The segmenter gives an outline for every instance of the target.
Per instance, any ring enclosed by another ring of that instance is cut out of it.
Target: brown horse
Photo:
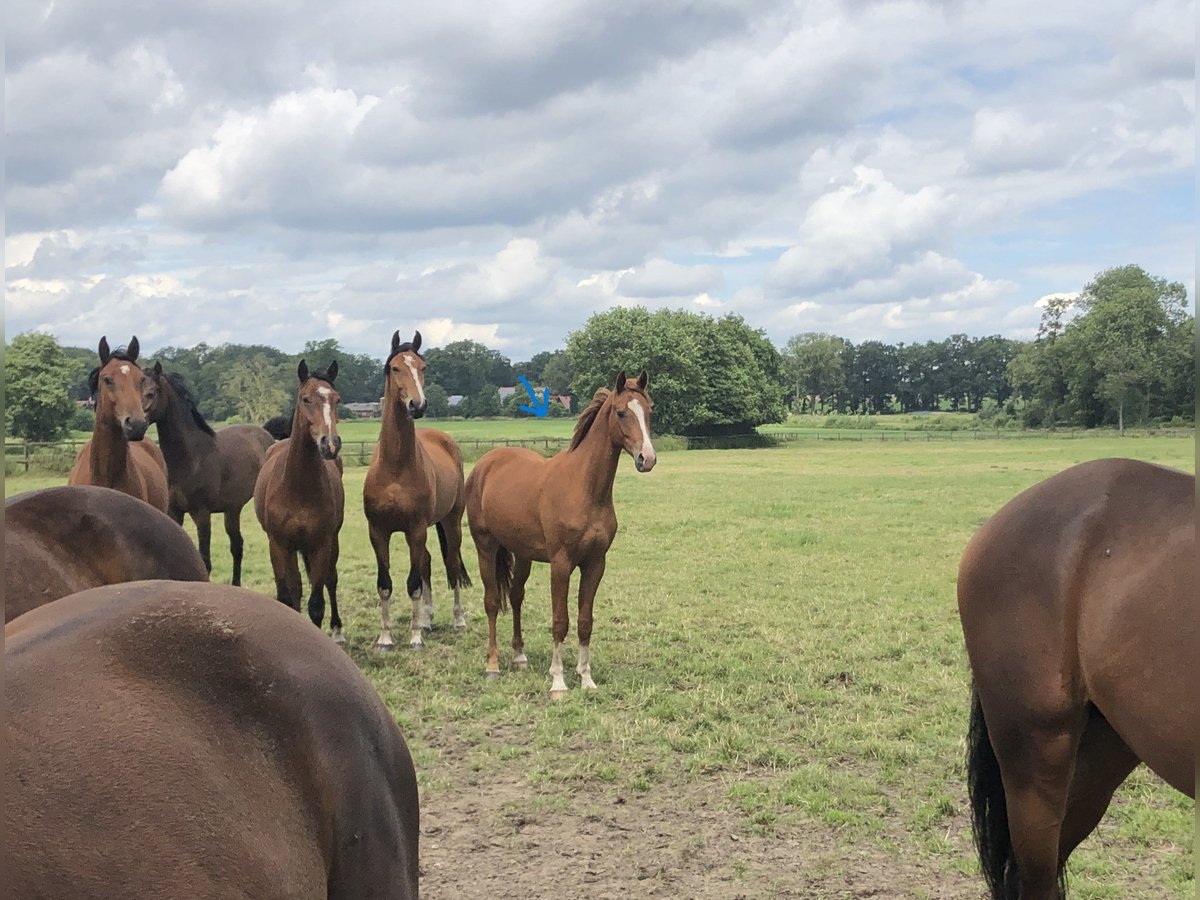
[[[68,478],[68,484],[109,487],[138,498],[165,512],[168,506],[167,464],[155,443],[143,439],[149,424],[142,407],[141,387],[144,373],[136,364],[139,351],[138,339],[135,335],[125,351],[111,352],[105,336],[98,343],[100,365],[89,377],[96,404],[93,436],[81,449]]]
[[[144,378],[142,387],[143,407],[148,419],[157,426],[159,440],[167,467],[169,486],[169,516],[181,524],[185,514],[190,514],[196,526],[200,552],[207,569],[211,572],[211,516],[213,512],[223,513],[232,556],[232,584],[240,584],[244,543],[240,523],[241,510],[252,497],[255,483],[268,449],[275,443],[272,435],[257,425],[234,425],[214,432],[198,409],[181,376],[164,373],[161,364],[157,362]]]
[[[4,540],[5,576],[5,621],[58,598],[97,586],[149,579],[208,581],[208,572],[187,533],[164,514],[143,502],[113,489],[91,486],[68,486],[39,490],[14,496],[5,501]]]
[[[193,898],[197,900],[417,898],[419,810],[414,768],[403,737],[376,692],[352,661],[310,625],[260,594],[225,585],[145,581],[87,590],[25,614],[5,627],[6,763],[4,767],[5,896],[25,898]]]
[[[308,614],[319,628],[324,620],[324,590],[328,590],[334,641],[343,641],[336,597],[339,549],[338,536],[344,517],[344,492],[337,430],[339,395],[334,384],[338,369],[336,361],[325,371],[310,371],[303,359],[298,366],[299,389],[290,437],[271,446],[254,486],[255,513],[269,539],[270,557],[275,579],[278,600],[300,611],[302,584],[297,558],[298,552],[303,559],[310,586]]]
[[[532,560],[551,563],[553,657],[551,698],[565,696],[561,650],[569,625],[567,601],[572,571],[580,569],[577,630],[580,645],[577,669],[583,689],[595,689],[589,664],[593,603],[618,526],[611,494],[621,450],[633,456],[638,472],[649,472],[657,462],[648,427],[652,404],[647,391],[648,375],[643,371],[637,381],[628,380],[623,370],[617,377],[614,391],[601,388],[579,418],[570,447],[548,460],[525,448],[500,448],[486,453],[474,468],[466,484],[468,521],[477,549],[489,624],[489,641],[486,671],[489,678],[500,677],[495,620],[508,595],[512,604],[514,669],[527,667],[521,631],[521,607]]]
[[[405,533],[411,564],[406,588],[413,604],[410,646],[416,650],[424,647],[422,634],[432,623],[431,556],[426,547],[428,527],[435,524],[449,583],[454,593],[454,627],[466,628],[460,588],[471,584],[461,557],[462,519],[465,503],[463,463],[460,448],[446,433],[431,429],[416,430],[414,420],[423,416],[426,406],[424,391],[424,361],[420,355],[421,335],[417,331],[412,342],[401,343],[398,331],[393,334],[390,353],[385,364],[385,390],[381,433],[364,483],[364,508],[377,564],[377,585],[381,606],[382,630],[375,646],[382,651],[393,648],[390,618],[390,538],[397,531]]]
[[[1195,577],[1194,476],[1133,460],[1111,459],[1079,464],[1023,492],[987,521],[969,543],[958,571],[958,604],[974,681],[968,755],[969,788],[982,870],[993,897],[1038,900],[1062,897],[1061,878],[1068,855],[1098,824],[1115,790],[1140,760],[1180,791],[1194,798],[1197,725],[1195,680],[1197,598]]]

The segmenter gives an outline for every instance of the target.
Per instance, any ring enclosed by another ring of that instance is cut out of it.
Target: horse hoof
[[[486,680],[491,681],[499,681],[501,676],[499,672],[487,671],[489,672],[485,672],[485,676]]]
[[[337,629],[331,632],[331,637],[334,642],[338,644],[345,644],[345,639],[341,629]]]
[[[466,621],[460,622],[455,622],[454,627],[455,631],[461,632],[466,630],[467,626]]]
[[[549,695],[551,700],[556,701],[562,701],[567,695],[567,690],[551,690]]]
[[[410,642],[409,646],[411,650],[418,651],[422,651],[426,648],[423,642]]]
[[[528,659],[522,654],[521,656],[514,658],[512,665],[515,670],[525,670],[528,666]]]
[[[389,653],[393,651],[396,645],[392,644],[378,644],[374,645],[376,650],[381,653]]]

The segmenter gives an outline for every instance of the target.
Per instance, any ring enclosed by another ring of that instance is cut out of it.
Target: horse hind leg
[[[453,612],[455,630],[462,630],[466,629],[466,619],[462,601],[462,588],[471,584],[461,555],[462,535],[461,523],[462,511],[460,507],[451,513],[449,517],[436,525],[436,529],[447,574],[448,583],[453,592],[454,603]]]
[[[232,560],[232,574],[231,585],[240,587],[244,546],[244,541],[241,531],[240,523],[241,507],[224,512],[224,526],[229,541]]]
[[[410,554],[410,569],[406,587],[413,604],[410,628],[410,647],[417,650],[424,649],[424,641],[423,636],[429,617],[422,609],[422,602],[425,598],[425,573],[429,567],[429,555],[426,547],[427,533],[425,528],[416,528],[406,533]],[[431,596],[428,604],[431,608]]]
[[[497,618],[502,606],[504,593],[508,588],[508,567],[505,563],[502,569],[500,562],[501,554],[507,559],[507,554],[495,542],[477,532],[473,533],[477,552],[480,574],[484,589],[483,602],[488,621],[488,644],[485,676],[492,680],[499,679],[500,673],[497,639]]]
[[[340,553],[338,540],[335,535],[332,544],[332,552],[326,579],[326,589],[328,593],[331,612],[331,637],[335,643],[344,643],[344,636],[342,630],[342,623],[338,609],[337,600],[338,573],[337,568]]]
[[[579,655],[576,670],[581,679],[581,686],[586,690],[595,690],[597,686],[592,678],[590,666],[590,640],[593,622],[593,604],[599,585],[604,573],[606,560],[603,556],[598,559],[581,566],[577,627],[579,642]]]
[[[369,527],[369,536],[377,563],[377,586],[381,617],[381,631],[375,645],[378,651],[385,652],[394,649],[394,641],[391,633],[390,610],[390,602],[393,586],[390,574],[390,534],[372,523]]]
[[[1060,838],[1060,864],[1064,865],[1071,853],[1097,826],[1109,805],[1113,794],[1139,762],[1137,757],[1093,705],[1080,741]]]
[[[206,509],[192,512],[191,515],[197,531],[198,545],[199,551],[207,572],[211,573],[212,569],[211,556],[211,512]]]
[[[518,557],[514,560],[511,576],[511,584],[509,597],[512,613],[512,623],[513,629],[512,646],[514,651],[513,668],[519,670],[525,670],[529,663],[523,649],[523,640],[521,616],[526,584],[531,568],[531,560]]]

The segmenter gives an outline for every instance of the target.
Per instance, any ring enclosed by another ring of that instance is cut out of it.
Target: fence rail
[[[1112,431],[1079,429],[1041,431],[1037,430],[906,430],[885,428],[869,429],[831,429],[813,428],[780,430],[723,436],[655,436],[660,449],[730,449],[748,447],[766,447],[809,440],[859,442],[932,442],[983,440],[1010,440],[1046,437],[1069,439],[1113,435]],[[33,468],[65,473],[71,466],[84,442],[79,439],[53,442],[5,442],[5,471],[29,472]],[[548,455],[569,446],[570,439],[566,437],[537,437],[533,438],[455,438],[467,460],[474,460],[488,450],[498,447],[523,447]],[[368,465],[377,442],[373,440],[343,441],[341,453],[346,464],[352,467]],[[1167,437],[1193,437],[1195,432],[1189,429],[1129,430],[1130,434]]]

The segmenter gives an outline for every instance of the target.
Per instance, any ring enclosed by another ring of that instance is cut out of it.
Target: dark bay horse
[[[341,441],[337,434],[337,409],[341,399],[334,384],[338,369],[336,361],[325,371],[310,371],[303,359],[298,366],[299,389],[290,437],[271,446],[257,478],[253,494],[256,515],[269,540],[270,556],[279,601],[300,610],[302,586],[297,554],[302,556],[310,584],[308,615],[317,626],[323,624],[325,604],[324,591],[328,590],[334,641],[343,641],[336,597],[339,548],[338,537],[344,515],[344,493],[341,461],[338,457]]]
[[[189,536],[173,521],[150,505],[113,489],[91,486],[69,486],[44,489],[10,497],[5,503],[4,536],[5,581],[5,621],[58,598],[97,586],[150,579],[166,579],[182,581],[208,581],[208,573]]]
[[[149,425],[142,406],[141,391],[143,372],[136,364],[139,351],[139,340],[134,336],[126,350],[111,352],[105,336],[101,338],[98,349],[100,365],[89,377],[96,404],[93,437],[81,448],[74,466],[68,476],[68,484],[109,487],[138,498],[165,512],[168,506],[168,492],[166,463],[158,447],[143,437]]]
[[[260,594],[225,585],[145,581],[88,590],[40,607],[6,625],[4,647],[6,723],[4,888],[6,897],[99,900],[122,898],[407,900],[418,896],[419,807],[414,767],[404,739],[378,695],[350,658],[307,622]]]
[[[525,448],[499,448],[484,454],[466,482],[468,522],[477,549],[489,624],[487,676],[500,676],[495,621],[507,595],[512,605],[514,668],[526,668],[520,613],[532,561],[550,562],[553,621],[552,699],[566,694],[561,652],[569,624],[567,601],[571,574],[580,568],[577,629],[580,647],[577,668],[583,689],[595,689],[589,664],[593,603],[618,526],[611,493],[621,451],[633,456],[638,472],[650,472],[657,461],[648,426],[652,405],[647,389],[648,377],[644,370],[635,382],[621,372],[612,391],[602,387],[579,418],[570,447],[548,460]]]
[[[185,514],[190,514],[196,526],[200,552],[207,568],[211,573],[211,516],[213,512],[223,513],[232,556],[232,584],[240,585],[243,548],[240,520],[242,509],[252,498],[255,483],[268,449],[275,443],[272,435],[256,425],[233,425],[214,432],[198,409],[181,376],[165,373],[158,362],[146,374],[142,387],[143,407],[149,421],[157,425],[159,441],[167,468],[169,487],[168,514],[181,524]]]
[[[421,335],[417,331],[412,342],[401,343],[398,331],[393,334],[390,353],[385,364],[385,389],[381,433],[364,483],[364,508],[377,564],[377,585],[381,606],[382,630],[375,646],[384,651],[392,648],[390,601],[392,590],[390,571],[390,538],[397,530],[404,533],[408,544],[410,563],[407,591],[413,602],[410,646],[417,649],[424,647],[422,633],[432,622],[431,556],[426,547],[428,527],[435,524],[449,583],[454,593],[454,628],[465,628],[466,622],[461,599],[461,588],[471,583],[461,556],[462,520],[465,503],[464,473],[461,450],[445,432],[431,429],[416,430],[415,420],[425,414],[424,361],[420,355]]]
[[[968,544],[958,575],[958,604],[974,681],[968,751],[969,788],[981,865],[993,899],[1059,900],[1065,862],[1074,848],[1097,826],[1114,792],[1140,760],[1180,792],[1194,798],[1197,739],[1194,476],[1134,460],[1110,459],[1079,464],[1023,492],[987,521]]]

